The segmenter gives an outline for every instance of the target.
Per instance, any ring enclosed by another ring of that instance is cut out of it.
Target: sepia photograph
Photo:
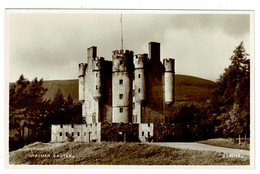
[[[252,84],[252,72],[254,68],[254,11],[144,10],[71,10],[29,9],[5,9],[5,40],[6,52],[5,59],[8,63],[7,72],[9,87],[8,100],[9,104],[7,122],[8,128],[7,137],[8,165],[13,166],[46,166],[50,165],[121,166],[206,166],[231,166],[246,169],[252,167],[254,156],[254,135],[252,110],[254,106]]]

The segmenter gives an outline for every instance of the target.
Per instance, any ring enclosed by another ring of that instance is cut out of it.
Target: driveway
[[[152,142],[154,143],[149,143],[151,144],[161,146],[171,147],[175,148],[184,149],[196,150],[203,151],[209,151],[222,152],[226,154],[235,155],[243,155],[250,156],[250,151],[244,150],[236,149],[221,147],[213,146],[199,143],[193,142],[186,143],[180,142]]]

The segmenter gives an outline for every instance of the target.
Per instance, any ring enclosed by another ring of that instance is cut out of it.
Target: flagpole
[[[123,25],[122,12],[121,15],[121,20],[120,18],[121,26],[121,47],[123,51]]]

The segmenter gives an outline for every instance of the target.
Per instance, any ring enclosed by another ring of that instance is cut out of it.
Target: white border
[[[159,2],[153,0],[149,1],[141,2],[137,0],[124,2],[118,0],[108,1],[103,0],[93,2],[85,0],[80,0],[70,1],[66,0],[53,3],[53,0],[39,2],[39,1],[20,0],[20,1],[11,0],[10,2],[1,1],[1,15],[2,19],[0,25],[4,26],[4,22],[3,14],[4,8],[107,8],[112,9],[116,8],[131,9],[189,9],[198,9],[231,10],[256,10],[255,17],[255,39],[259,38],[257,31],[259,31],[259,14],[256,12],[259,12],[259,6],[256,1],[245,1],[213,0],[209,1],[205,0],[190,1],[186,0],[178,0],[166,1],[160,0]],[[0,96],[3,96],[7,92],[3,90],[4,74],[5,70],[4,69],[4,63],[0,62],[1,80],[0,79],[1,86],[1,91]],[[3,132],[4,124],[4,113],[1,117],[1,130],[0,137],[4,137],[4,130]],[[229,173],[232,171],[204,170],[199,172],[222,173]],[[3,168],[4,160],[4,155],[2,150],[0,154],[1,169]],[[255,59],[255,73],[259,74],[257,69],[258,63],[257,59]],[[3,53],[4,44],[3,39],[0,41],[1,51]],[[5,111],[3,106],[4,101],[2,97],[0,111]],[[237,170],[232,172],[240,173],[245,172],[244,170]],[[256,90],[259,85],[257,78],[255,82]],[[185,173],[192,172],[188,171],[178,170],[178,172]],[[23,170],[23,172],[29,173],[36,171]],[[250,172],[256,173],[259,170],[256,166],[256,170]],[[66,173],[72,172],[69,170],[61,170]],[[3,148],[3,141],[1,141],[1,151]],[[257,48],[258,40],[256,40],[255,48]],[[1,36],[4,36],[3,30],[1,30]],[[1,54],[1,61],[5,62],[4,60]],[[255,56],[257,56],[257,50],[255,50]],[[256,144],[257,148],[257,139],[255,134]],[[257,96],[256,97],[256,104],[258,103]],[[154,172],[150,168],[149,172]],[[251,82],[251,87],[255,87],[254,86]],[[256,122],[250,122],[257,125]],[[115,172],[123,172],[118,170]],[[125,173],[130,172],[128,171],[124,171]],[[168,171],[167,169],[162,172]],[[257,113],[257,107],[256,109],[256,115]],[[254,99],[252,96],[251,100]],[[257,116],[255,120],[257,121]],[[9,169],[8,173],[11,171]],[[257,152],[257,149],[254,151]],[[130,171],[131,173],[134,171]],[[161,167],[158,168],[161,169]]]

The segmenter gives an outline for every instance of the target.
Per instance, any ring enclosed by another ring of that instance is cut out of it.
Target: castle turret
[[[94,58],[92,66],[94,67],[92,67],[94,78],[94,82],[93,86],[94,84],[93,98],[98,102],[101,97],[102,90],[101,81],[101,73],[102,63],[104,60],[104,58],[100,57],[102,58],[97,57],[95,58]]]
[[[85,63],[80,63],[79,66],[79,71],[78,75],[79,81],[79,101],[82,105],[84,103],[85,99],[85,70],[87,65],[83,64]]]
[[[174,90],[175,82],[175,68],[174,70],[175,64],[175,59],[169,58],[167,58],[163,60],[163,62],[165,69],[164,77],[165,85],[165,103],[168,105],[170,105],[174,103],[175,97],[175,88]]]
[[[112,60],[112,108],[113,106],[112,122],[117,123],[123,122],[124,123],[128,123],[132,115],[132,111],[131,107],[132,103],[132,78],[131,78],[133,71],[133,53],[132,51],[124,50],[126,51],[120,50],[115,50],[117,51],[113,51]]]
[[[136,55],[134,59],[135,71],[135,88],[135,92],[134,97],[135,95],[135,101],[140,104],[146,99],[146,89],[145,68],[145,63],[146,65],[148,55],[146,54],[138,54],[140,55]]]

